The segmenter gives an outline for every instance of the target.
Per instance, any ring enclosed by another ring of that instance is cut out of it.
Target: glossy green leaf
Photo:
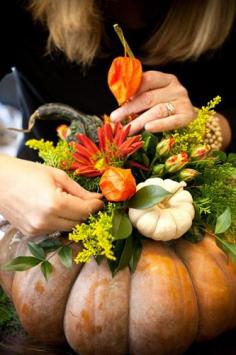
[[[128,216],[126,213],[120,210],[115,210],[113,214],[112,225],[112,235],[115,240],[120,239],[125,239],[129,237],[131,235],[132,231],[133,228]]]
[[[2,266],[2,270],[7,271],[24,271],[29,269],[37,265],[42,262],[42,259],[37,258],[30,256],[20,256],[7,263]]]
[[[72,266],[72,251],[71,247],[67,246],[64,246],[59,250],[58,254],[63,265],[67,268],[71,268]]]
[[[133,251],[129,264],[130,269],[132,273],[134,273],[136,269],[137,265],[141,255],[142,249],[142,243],[139,237],[134,236],[134,242]]]
[[[29,241],[28,244],[29,249],[32,255],[37,258],[43,260],[45,259],[45,253],[43,248],[31,241]]]
[[[128,206],[132,208],[143,209],[149,208],[162,201],[173,194],[161,187],[156,185],[147,185],[149,186],[144,186],[144,187],[137,191],[133,198],[129,201]]]
[[[120,258],[117,260],[118,262],[115,269],[113,273],[113,276],[119,271],[129,265],[132,255],[133,251],[133,247],[134,243],[133,238],[131,235],[129,238],[125,240],[124,247],[121,254]]]
[[[46,239],[36,245],[40,246],[39,247],[43,248],[43,250],[47,253],[52,252],[56,250],[60,247],[62,246],[62,244],[60,240],[56,239],[48,238],[50,239]]]
[[[48,278],[52,272],[53,270],[52,264],[47,260],[43,261],[45,262],[42,262],[41,266],[41,270],[46,280],[48,280]]]
[[[223,233],[227,231],[231,225],[231,211],[229,207],[227,207],[223,213],[217,218],[215,229],[215,234],[219,234]]]
[[[234,243],[230,243],[222,238],[221,236],[217,236],[216,234],[216,238],[217,244],[226,254],[230,255],[234,262],[236,262],[236,244]]]

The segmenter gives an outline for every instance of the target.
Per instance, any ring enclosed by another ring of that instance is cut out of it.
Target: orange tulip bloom
[[[116,202],[125,201],[132,197],[136,192],[136,182],[134,177],[132,174],[130,169],[125,169],[113,167],[109,167],[104,173],[101,178],[99,185],[103,195],[109,201]]]
[[[111,91],[120,105],[124,104],[131,97],[136,93],[140,86],[142,78],[142,65],[140,61],[133,57],[124,56],[126,57],[118,57],[114,59],[109,70],[108,75],[108,85]]]

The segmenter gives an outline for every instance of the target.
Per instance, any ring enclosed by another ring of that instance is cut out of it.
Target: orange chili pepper
[[[122,201],[126,201],[134,195],[136,191],[136,182],[134,177],[132,174],[130,169],[125,169],[113,167],[109,167],[104,173],[101,178],[99,185],[103,195],[109,201],[117,202]]]
[[[123,104],[136,93],[140,86],[142,78],[142,66],[141,61],[134,57],[133,53],[124,37],[122,29],[116,24],[114,28],[122,43],[124,47],[125,54],[124,57],[118,57],[114,59],[109,70],[108,75],[108,86],[118,102],[119,106]]]

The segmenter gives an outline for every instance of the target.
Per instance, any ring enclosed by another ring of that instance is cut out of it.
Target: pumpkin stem
[[[124,48],[125,56],[128,54],[128,56],[133,58],[135,57],[129,45],[124,36],[124,34],[121,28],[118,24],[114,24],[113,27],[119,38]]]

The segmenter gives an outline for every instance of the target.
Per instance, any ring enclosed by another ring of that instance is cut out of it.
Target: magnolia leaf
[[[120,257],[117,261],[119,261],[118,262],[115,269],[113,273],[113,276],[119,271],[129,265],[131,257],[132,257],[134,241],[132,236],[129,237],[129,238],[125,240],[124,247]]]
[[[118,264],[122,253],[125,245],[125,240],[123,239],[118,240],[114,241],[114,246],[113,250],[114,252],[115,260],[107,260],[108,264],[109,267],[112,273],[113,276],[115,271],[115,270]]]
[[[167,197],[171,196],[173,194],[161,187],[156,185],[147,185],[149,186],[144,186],[144,187],[137,191],[133,198],[129,201],[128,206],[129,207],[131,208],[144,209],[152,207],[158,203],[162,201]]]
[[[31,241],[29,241],[28,244],[29,249],[32,255],[37,258],[43,260],[45,259],[45,253],[43,249],[43,248]]]
[[[46,280],[48,280],[48,278],[52,272],[53,268],[52,269],[52,264],[47,260],[46,260],[42,262],[41,266],[41,270]]]
[[[42,259],[37,258],[30,256],[20,256],[7,263],[2,266],[2,270],[7,271],[24,271],[29,269],[37,265],[42,262]]]
[[[112,225],[112,235],[115,240],[120,239],[124,239],[128,238],[131,234],[132,232],[132,228],[133,228],[128,216],[125,212],[119,210],[115,210],[113,214]]]
[[[50,239],[46,239],[36,245],[40,247],[46,252],[44,253],[47,253],[52,252],[56,250],[60,247],[62,246],[62,244],[60,240],[56,239],[48,238]]]
[[[129,265],[131,272],[134,273],[136,269],[137,265],[141,255],[142,249],[142,245],[141,241],[139,237],[134,236],[134,240],[133,253],[130,260]]]
[[[58,254],[63,265],[68,269],[72,267],[72,250],[68,245],[64,246],[59,250]]]
[[[218,234],[223,233],[227,231],[231,225],[231,211],[229,207],[227,207],[223,213],[217,218],[215,229],[215,234]]]
[[[236,243],[231,243],[227,241],[221,237],[216,235],[216,237],[217,245],[226,253],[231,256],[232,260],[235,262],[236,262]]]

